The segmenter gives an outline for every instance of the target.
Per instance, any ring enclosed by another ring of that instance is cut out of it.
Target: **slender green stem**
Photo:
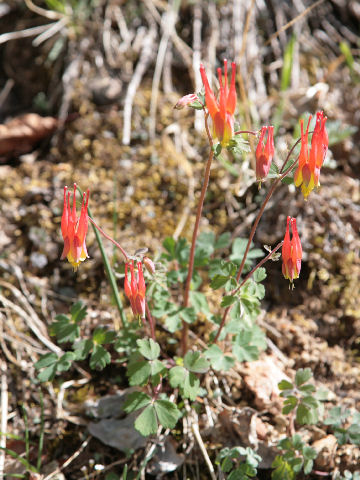
[[[149,303],[145,300],[146,315],[150,326],[151,334],[152,339],[155,341],[155,323],[150,311],[148,304]]]
[[[198,233],[202,212],[205,196],[209,182],[211,166],[214,155],[213,144],[213,140],[209,129],[208,122],[207,122],[209,114],[204,112],[205,118],[205,127],[210,147],[210,151],[205,170],[203,184],[197,208],[195,224],[193,231],[192,240],[189,258],[189,265],[184,294],[183,306],[187,308],[189,301],[190,286],[192,278],[194,263],[196,241]],[[181,344],[183,357],[187,353],[188,330],[188,324],[182,320],[182,333]]]
[[[25,457],[28,462],[29,462],[30,443],[29,436],[28,418],[26,409],[23,403],[22,408],[24,420],[25,434]]]
[[[101,232],[104,236],[110,240],[113,240],[105,234],[98,226],[95,226],[95,222],[93,221],[90,209],[88,207],[88,217],[92,225],[99,248],[103,259],[105,269],[113,295],[115,302],[119,312],[122,325],[123,329],[127,327],[127,322],[122,303],[119,293],[117,285],[115,276],[112,269],[107,255],[99,232]],[[119,245],[120,249],[126,259],[127,259],[127,255]]]
[[[266,206],[272,195],[274,191],[281,181],[284,178],[292,171],[298,162],[298,157],[272,184],[268,193],[253,224],[243,258],[238,271],[236,277],[237,282],[239,282],[252,241],[256,231],[257,226],[261,218]],[[213,342],[216,343],[225,324],[228,313],[230,311],[231,305],[225,309],[225,310],[218,330]],[[296,146],[301,140],[300,138],[293,146],[289,152],[281,168],[280,172],[282,172]],[[244,284],[246,280],[245,280],[236,288],[240,288]],[[280,244],[275,248],[280,248]],[[257,268],[262,264],[261,262],[256,268]]]
[[[42,455],[44,438],[44,424],[45,426],[44,417],[44,408],[43,395],[41,389],[40,392],[40,401],[41,413],[40,422],[41,420],[40,429],[40,433],[38,449],[37,464],[37,470],[40,471],[42,459],[41,460]]]

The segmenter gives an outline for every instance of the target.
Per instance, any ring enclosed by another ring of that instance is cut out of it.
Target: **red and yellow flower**
[[[273,134],[274,128],[273,126],[264,126],[261,128],[259,142],[257,146],[255,154],[256,160],[256,179],[260,182],[267,177],[275,151]],[[264,144],[264,138],[267,132],[267,138],[265,146]]]
[[[214,136],[216,136],[224,147],[228,144],[234,133],[234,115],[237,99],[235,86],[236,66],[234,62],[232,64],[232,73],[229,87],[228,83],[227,60],[224,60],[224,83],[223,81],[221,68],[217,69],[220,88],[218,99],[216,99],[215,95],[210,86],[206,74],[204,66],[200,64],[200,71],[205,90],[205,99],[207,108],[213,122]]]
[[[301,147],[299,157],[299,164],[294,176],[294,182],[297,187],[301,186],[302,191],[305,198],[306,199],[314,187],[320,186],[319,178],[320,174],[320,169],[325,159],[328,147],[328,135],[326,129],[326,123],[327,117],[324,116],[322,111],[316,113],[316,122],[314,131],[312,137],[310,153],[308,149],[308,137],[310,121],[312,117],[309,117],[307,128],[304,134],[304,124],[303,120],[300,121],[301,129]]]
[[[285,279],[289,279],[292,284],[293,280],[299,277],[301,266],[302,252],[302,248],[296,225],[296,219],[289,216],[287,218],[287,224],[286,231],[282,248],[282,272],[285,278]],[[290,234],[289,227],[291,223],[292,235],[292,239],[290,239]]]
[[[132,311],[135,316],[140,316],[143,320],[145,317],[145,294],[146,288],[143,273],[142,264],[139,260],[137,263],[137,275],[135,274],[134,261],[132,261],[125,264],[125,269],[124,290],[126,295],[129,299]],[[130,268],[130,283],[128,277],[128,268]]]
[[[61,256],[61,260],[67,258],[75,270],[76,271],[81,262],[85,260],[88,256],[86,245],[86,236],[88,228],[88,216],[87,212],[89,199],[89,189],[83,197],[79,219],[77,216],[76,209],[76,184],[74,185],[72,209],[70,205],[70,197],[71,195],[66,186],[64,188],[64,199],[63,212],[61,222],[61,229],[64,242],[64,248]]]

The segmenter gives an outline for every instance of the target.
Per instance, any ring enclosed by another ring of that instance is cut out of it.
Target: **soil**
[[[294,141],[293,132],[301,115],[323,109],[328,117],[330,145],[328,159],[321,171],[321,188],[304,201],[301,192],[285,185],[276,190],[260,222],[254,241],[256,247],[277,244],[283,237],[287,214],[297,218],[304,253],[301,274],[292,291],[281,275],[281,262],[267,262],[266,294],[258,323],[268,336],[268,347],[258,361],[236,365],[230,372],[202,378],[209,395],[198,400],[200,434],[213,464],[221,447],[239,445],[257,447],[264,460],[256,478],[269,479],[277,441],[287,431],[277,384],[283,377],[293,380],[296,369],[311,367],[316,387],[329,390],[325,408],[336,406],[360,410],[360,259],[359,119],[360,105],[359,14],[358,2],[323,1],[302,16],[298,2],[254,2],[236,18],[238,2],[182,2],[175,21],[176,36],[170,34],[166,56],[161,60],[160,47],[168,32],[161,24],[168,7],[163,1],[132,1],[111,5],[104,1],[87,2],[83,12],[74,8],[67,27],[34,46],[32,36],[2,43],[0,74],[0,128],[0,147],[8,139],[0,160],[0,271],[2,402],[8,401],[7,448],[26,456],[25,430],[30,436],[29,462],[36,465],[43,420],[44,432],[40,474],[28,473],[30,478],[68,478],[120,478],[126,463],[133,479],[155,441],[151,440],[129,456],[89,434],[88,425],[94,417],[98,400],[128,389],[124,366],[114,361],[101,372],[93,371],[85,360],[47,384],[38,382],[34,365],[41,355],[59,347],[49,332],[54,318],[80,299],[89,309],[81,329],[85,336],[97,326],[117,329],[119,322],[94,234],[89,230],[87,244],[90,258],[74,273],[70,265],[60,259],[62,244],[60,229],[64,185],[78,184],[84,191],[89,187],[91,212],[97,223],[130,253],[146,246],[152,258],[158,258],[164,238],[174,234],[191,239],[208,147],[201,121],[199,132],[194,126],[194,110],[173,110],[178,98],[194,91],[192,62],[198,53],[210,61],[212,47],[219,65],[225,55],[236,60],[239,66],[239,116],[242,129],[259,128],[280,112],[281,118],[276,138],[277,160],[280,165]],[[200,231],[230,232],[233,238],[246,237],[271,181],[264,182],[260,190],[254,180],[254,153],[235,158],[225,152],[222,159],[214,160]],[[171,432],[157,438],[158,445],[166,445],[166,454],[159,449],[140,478],[210,478],[200,447],[183,421]],[[297,428],[305,440],[320,452],[309,478],[332,478],[345,471],[360,472],[360,449],[352,444],[338,445],[330,427],[320,422],[314,426]],[[14,0],[4,10],[0,35],[55,21]],[[129,86],[141,61],[146,36],[154,30],[153,44],[133,100],[130,143],[124,146],[124,107],[129,97]],[[291,77],[285,89],[280,90],[284,53],[293,32],[297,37]],[[158,86],[154,135],[150,132],[157,62],[163,61],[163,73]],[[26,473],[22,462],[5,455],[5,475]],[[191,337],[194,344],[208,341],[209,325],[201,321]],[[121,272],[122,260],[111,243],[103,243],[116,271]],[[200,20],[201,46],[197,47],[191,31]],[[167,473],[165,462],[182,464],[173,473]],[[160,344],[169,335],[160,324],[158,333]],[[122,278],[118,276],[119,293],[126,306]],[[295,25],[278,32],[281,27],[296,17]],[[40,4],[48,12],[51,1]],[[235,49],[231,37],[240,40]],[[139,326],[142,337],[149,333]],[[215,396],[220,388],[221,401]]]

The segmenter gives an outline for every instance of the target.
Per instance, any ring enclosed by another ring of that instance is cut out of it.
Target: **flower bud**
[[[196,101],[199,101],[199,99],[197,95],[195,94],[189,94],[185,96],[184,96],[178,100],[178,101],[174,107],[174,109],[176,109],[180,110]]]
[[[152,275],[154,274],[156,270],[154,262],[148,257],[146,256],[143,257],[143,262],[148,272]]]

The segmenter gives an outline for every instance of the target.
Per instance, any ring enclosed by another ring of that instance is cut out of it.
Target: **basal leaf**
[[[137,418],[134,424],[135,428],[139,431],[141,435],[146,436],[153,435],[157,433],[158,425],[154,405],[148,405],[143,411]]]
[[[126,396],[126,400],[123,408],[126,413],[130,413],[137,410],[141,408],[143,408],[151,403],[151,397],[143,392],[136,391],[131,393]]]
[[[304,368],[306,369],[301,368],[297,370],[295,377],[295,383],[297,387],[299,387],[307,382],[312,376],[312,372],[310,368]]]
[[[174,403],[167,400],[156,400],[154,404],[155,410],[160,424],[165,428],[174,428],[181,414],[177,407]]]
[[[198,373],[204,373],[208,370],[209,366],[209,362],[202,356],[200,352],[196,352],[188,351],[184,358],[184,364],[185,368],[191,372]]]
[[[94,344],[90,359],[90,368],[95,369],[103,369],[106,365],[110,363],[111,359],[110,353],[101,345]]]
[[[148,383],[151,372],[151,366],[148,360],[140,360],[138,361],[130,362],[127,370],[127,374],[129,378],[129,382],[131,386],[139,385],[140,386],[144,385]]]
[[[140,354],[142,355],[149,360],[154,360],[158,358],[160,354],[160,347],[158,343],[151,339],[140,339],[136,341],[138,346]]]

